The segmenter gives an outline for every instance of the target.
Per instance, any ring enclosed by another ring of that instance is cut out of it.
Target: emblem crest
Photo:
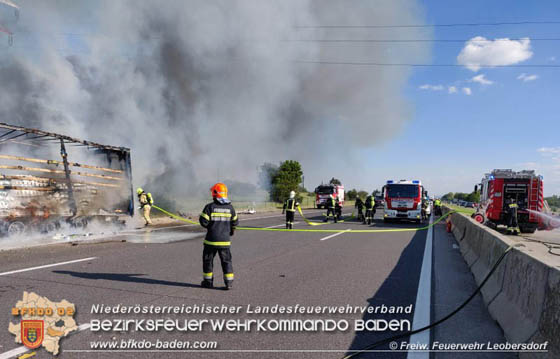
[[[23,344],[27,347],[31,349],[37,348],[42,344],[44,337],[44,320],[21,320],[21,339]]]

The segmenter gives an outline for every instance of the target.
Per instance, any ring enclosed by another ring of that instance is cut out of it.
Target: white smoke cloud
[[[297,63],[293,60],[361,61],[374,59],[379,62],[421,62],[427,59],[429,48],[422,43],[385,49],[378,46],[328,45],[310,42],[295,42],[286,40],[345,37],[358,38],[364,35],[357,30],[301,29],[297,25],[341,24],[422,23],[421,10],[416,0],[385,1],[373,4],[369,1],[355,1],[350,8],[345,2],[330,0],[250,0],[230,2],[225,0],[191,1],[168,0],[163,5],[150,1],[21,1],[20,34],[15,36],[16,46],[5,55],[0,71],[0,116],[7,122],[59,132],[103,143],[131,147],[135,183],[150,183],[168,193],[187,194],[190,184],[227,178],[255,181],[256,166],[266,161],[301,160],[306,172],[306,182],[335,175],[351,166],[356,177],[368,164],[361,160],[351,161],[351,151],[372,146],[395,135],[412,117],[413,111],[402,92],[410,73],[410,69],[308,64]],[[410,33],[386,33],[395,38],[408,38]]]

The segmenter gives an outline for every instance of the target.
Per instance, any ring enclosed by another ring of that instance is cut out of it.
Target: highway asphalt
[[[200,288],[202,240],[199,236],[193,238],[192,228],[182,226],[154,231],[139,231],[110,238],[114,241],[92,243],[64,244],[0,251],[0,359],[21,355],[13,335],[8,332],[8,323],[20,320],[11,316],[11,309],[25,291],[34,292],[53,301],[67,300],[77,305],[75,319],[82,329],[61,340],[61,358],[148,358],[171,357],[184,358],[339,358],[376,341],[402,332],[353,331],[355,320],[413,320],[415,310],[428,311],[432,321],[440,318],[469,296],[476,286],[450,234],[446,233],[443,224],[437,224],[432,231],[369,233],[340,233],[236,231],[232,246],[235,286],[231,291],[223,291],[219,260],[215,260],[216,289]],[[198,332],[95,332],[83,327],[92,320],[113,319],[162,319],[236,319],[345,320],[351,325],[348,330],[331,332],[311,331],[307,332],[241,331],[213,331],[208,328]],[[431,342],[505,342],[504,335],[485,310],[481,297],[477,296],[462,313],[430,333]],[[248,306],[344,306],[405,307],[414,306],[411,314],[270,314],[262,315],[245,313]],[[168,352],[140,350],[93,351],[90,344],[100,341],[126,341],[130,339],[143,340],[216,341],[218,349],[183,352]],[[92,305],[190,306],[197,305],[242,307],[239,314],[177,314],[117,315],[92,313]],[[310,228],[298,215],[296,229],[356,229],[417,228],[413,223],[383,224],[380,212],[371,227],[352,221]],[[240,224],[246,226],[283,228],[284,218],[279,214],[245,217]],[[358,358],[408,358],[407,350],[392,351],[388,344]],[[432,261],[432,271],[424,274],[428,287],[418,288],[424,260]],[[432,234],[433,256],[424,259],[427,234]],[[417,309],[417,292],[431,293],[431,299]],[[454,358],[456,353],[432,352],[423,357]],[[44,349],[39,349],[35,358],[52,358]],[[309,211],[308,215],[315,220],[323,219],[321,212]],[[399,348],[411,339],[406,337],[396,341]],[[481,353],[466,353],[463,357],[479,358]],[[485,356],[504,359],[503,352]]]

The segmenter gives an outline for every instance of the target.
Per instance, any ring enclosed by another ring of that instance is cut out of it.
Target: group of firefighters
[[[226,185],[222,183],[216,183],[210,190],[213,201],[204,207],[199,217],[199,224],[208,230],[203,243],[203,253],[202,257],[203,267],[203,279],[200,285],[204,288],[213,288],[213,264],[216,253],[220,258],[225,286],[228,290],[232,288],[234,276],[232,264],[232,257],[230,249],[232,237],[238,224],[238,218],[236,212],[228,198],[228,190]],[[365,224],[372,224],[376,211],[375,197],[369,194],[364,201],[358,197],[354,205],[357,210],[357,219]],[[151,193],[145,192],[142,188],[138,188],[137,193],[146,227],[152,225],[150,214],[154,201]],[[295,212],[299,205],[297,201],[295,191],[290,191],[288,199],[284,202],[282,214],[286,213],[286,229],[293,229]],[[327,211],[325,223],[332,217],[335,224],[341,217],[342,207],[338,199],[331,195],[328,199],[326,205]],[[508,233],[519,231],[517,220],[517,203],[513,200],[509,200],[507,213]],[[440,199],[435,199],[434,204],[434,213],[437,217],[442,215]]]
[[[359,197],[357,197],[355,203],[355,207],[358,211],[357,216],[358,221],[362,221],[364,225],[365,224],[372,224],[376,212],[376,208],[375,197],[372,195],[368,195],[365,200],[365,202]],[[365,207],[365,216],[363,210]]]

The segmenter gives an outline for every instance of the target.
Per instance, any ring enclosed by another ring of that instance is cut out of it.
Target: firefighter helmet
[[[221,183],[216,183],[215,185],[211,187],[211,193],[213,198],[227,198],[227,187],[225,184]]]
[[[295,197],[296,194],[295,191],[291,191],[289,195],[290,199],[296,198]]]
[[[142,188],[138,187],[140,188],[137,188],[137,194],[139,195],[144,192]]]

